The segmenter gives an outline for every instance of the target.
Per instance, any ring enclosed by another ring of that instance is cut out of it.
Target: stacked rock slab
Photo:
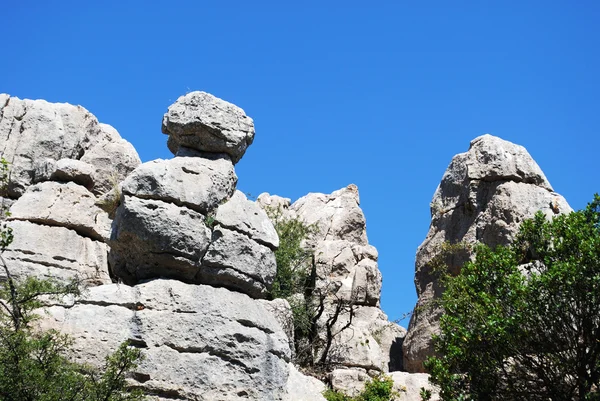
[[[289,199],[262,193],[257,200],[266,209],[279,209],[284,218],[298,218],[308,225],[316,225],[317,233],[306,242],[305,246],[314,252],[314,259],[310,267],[315,275],[315,292],[321,294],[325,309],[318,323],[320,336],[325,344],[328,324],[335,335],[325,360],[332,366],[339,368],[331,372],[335,384],[337,375],[354,375],[401,370],[401,344],[406,330],[389,320],[379,307],[382,277],[377,264],[378,253],[376,249],[368,244],[364,214],[360,208],[358,189],[354,184],[330,194],[311,193],[291,204]],[[336,305],[345,304],[344,310],[336,317]],[[321,357],[324,349],[317,349],[317,358]]]
[[[155,160],[141,165],[126,178],[122,186],[122,202],[116,213],[111,239],[110,263],[114,275],[131,285],[153,278],[166,277],[189,283],[214,285],[246,293],[254,298],[264,298],[274,279],[276,268],[273,250],[278,246],[278,237],[265,212],[236,189],[237,177],[234,170],[234,162],[240,159],[254,136],[253,122],[240,108],[204,92],[194,92],[180,98],[170,107],[163,120],[163,131],[170,134],[168,143],[176,157],[169,160]]]
[[[145,358],[130,378],[132,386],[141,387],[155,400],[322,400],[322,385],[298,372],[291,364],[289,340],[277,319],[270,311],[282,305],[262,299],[271,285],[275,272],[274,250],[278,245],[278,237],[264,210],[234,189],[237,181],[232,161],[240,159],[246,147],[227,142],[230,148],[213,151],[203,146],[204,140],[189,138],[195,131],[201,136],[207,134],[205,129],[192,130],[180,120],[186,139],[185,146],[173,149],[176,158],[142,163],[120,184],[121,196],[110,231],[110,268],[116,283],[91,288],[83,298],[50,307],[42,325],[69,333],[74,341],[74,359],[100,367],[105,357],[126,339],[140,348]],[[253,122],[240,109],[208,94],[202,94],[202,107],[235,113],[235,118],[251,126]],[[214,130],[234,117],[208,113],[224,121],[201,120],[212,126],[209,135],[220,135]],[[170,108],[164,120],[183,103],[191,107],[189,99],[200,95],[192,92]],[[202,110],[183,112],[192,118],[190,125],[202,127],[195,117],[207,115]],[[54,219],[70,225],[72,220],[67,210],[62,209]],[[106,231],[89,224],[87,234],[106,236]],[[253,128],[247,135],[253,137]],[[247,136],[239,140],[248,142]]]
[[[102,201],[110,198],[116,184],[141,163],[137,153],[130,143],[121,138],[114,128],[98,122],[94,116],[82,107],[68,104],[52,104],[42,100],[23,100],[0,93],[0,155],[10,163],[10,181],[3,202],[11,205],[11,223],[15,240],[9,249],[3,255],[15,277],[34,275],[67,279],[76,277],[90,284],[110,283],[107,259],[108,249],[106,242],[110,234],[110,220]]]
[[[564,198],[555,192],[537,164],[523,147],[490,135],[483,135],[471,141],[469,152],[458,154],[453,158],[434,195],[431,205],[431,225],[426,238],[417,250],[415,282],[418,299],[403,346],[404,358],[404,368],[409,372],[424,372],[424,359],[434,354],[432,335],[439,332],[439,318],[442,311],[431,302],[441,295],[440,285],[431,274],[431,260],[438,255],[443,242],[456,243],[461,242],[472,244],[479,242],[492,246],[510,244],[524,219],[533,217],[537,211],[542,211],[549,217],[559,213],[566,213],[572,211]],[[472,255],[466,252],[451,259],[448,268],[452,273],[457,273],[461,267]]]

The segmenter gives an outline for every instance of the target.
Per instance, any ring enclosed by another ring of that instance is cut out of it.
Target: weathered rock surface
[[[402,369],[401,344],[406,331],[395,323],[391,323],[379,307],[382,277],[377,265],[378,252],[374,247],[368,244],[365,219],[359,204],[358,190],[355,184],[329,194],[311,193],[290,205],[289,199],[262,193],[256,202],[265,209],[277,210],[281,218],[298,218],[307,224],[317,227],[317,233],[305,242],[305,246],[315,252],[313,260],[309,267],[315,280],[314,302],[322,304],[323,312],[318,322],[320,343],[325,345],[316,350],[317,360],[326,354],[326,361],[336,366],[358,367],[379,372]],[[334,333],[332,340],[327,347],[328,327],[330,333]]]
[[[81,160],[86,153],[113,143],[120,143],[122,147],[101,163],[96,164],[84,159],[98,170],[112,169],[125,147],[132,160],[123,166],[118,176],[120,180],[140,162],[137,154],[128,142],[124,141],[113,128],[99,123],[96,118],[83,107],[57,103],[49,103],[43,100],[23,100],[4,94],[0,96],[0,152],[11,164],[11,180],[8,190],[8,197],[17,198],[23,194],[28,186],[36,181],[36,164],[45,159],[59,160],[64,159]],[[101,177],[95,179],[101,181]]]
[[[82,162],[86,162],[94,167],[94,186],[92,191],[97,195],[104,194],[111,191],[121,183],[129,173],[141,164],[141,161],[136,150],[131,143],[121,138],[117,131],[109,125],[100,123],[98,127],[110,138],[110,141],[99,143],[93,146],[85,152],[81,159]]]
[[[404,368],[410,372],[424,372],[423,361],[434,352],[431,336],[439,331],[440,310],[430,302],[440,296],[442,290],[431,275],[430,261],[439,253],[441,245],[446,241],[452,243],[463,242],[473,244],[479,241],[490,246],[507,245],[514,237],[524,219],[531,218],[539,210],[549,216],[572,211],[564,198],[555,192],[539,167],[523,147],[489,135],[484,135],[473,140],[468,152],[456,155],[452,160],[435,193],[431,205],[432,222],[426,238],[417,251],[415,282],[419,299],[411,320],[407,336],[404,341]],[[449,267],[451,271],[458,272],[463,263],[472,256],[466,253],[454,257]]]
[[[440,400],[438,388],[429,383],[429,375],[424,373],[415,373],[401,372],[392,372],[390,375],[394,383],[393,389],[399,393],[398,401],[422,401],[420,394],[421,387],[431,392],[431,401],[436,401]]]
[[[218,207],[214,218],[215,222],[226,228],[243,233],[249,236],[254,240],[273,249],[279,247],[279,238],[270,219],[262,208],[254,202],[248,200],[242,192],[236,191],[230,199],[225,203]]]
[[[357,368],[362,368],[368,371],[383,372],[402,370],[401,345],[407,331],[393,322],[389,322],[386,315],[378,307],[360,306],[345,307],[339,316],[336,312],[337,303],[333,302],[326,305],[325,311],[319,322],[321,340],[326,341],[327,333],[326,327],[331,325],[333,336],[331,346],[328,352],[327,361],[333,365]]]
[[[94,240],[103,242],[109,238],[111,222],[106,213],[95,205],[96,197],[84,187],[71,182],[61,183],[48,181],[31,186],[25,192],[11,207],[11,220],[25,220],[35,223],[68,228],[73,230],[83,237],[88,237]]]
[[[326,240],[346,240],[361,245],[368,245],[366,230],[366,221],[363,213],[359,206],[359,195],[357,186],[353,184],[330,194],[311,193],[299,199],[289,209],[302,218],[307,225],[316,224],[319,232],[314,238],[315,242]]]
[[[264,298],[274,279],[276,271],[276,261],[272,250],[254,241],[245,235],[221,227],[217,227],[213,230],[212,241],[202,261],[202,269],[198,278],[200,282],[237,289],[246,293],[255,298]]]
[[[288,365],[289,369],[289,374],[286,386],[286,395],[284,398],[285,401],[326,401],[322,394],[326,389],[325,384],[316,378],[310,376],[306,376],[299,372],[295,366],[291,363]]]
[[[294,341],[295,336],[294,331],[294,318],[292,309],[288,301],[280,298],[277,298],[272,300],[268,300],[262,299],[258,300],[269,313],[275,318],[286,335],[287,336],[291,352],[292,360],[294,359],[295,350]]]
[[[220,204],[228,200],[234,193],[237,180],[232,164],[227,158],[220,158],[212,160],[198,157],[178,157],[168,160],[156,160],[142,164],[131,173],[123,182],[122,189],[124,194],[139,198],[159,200],[180,206],[184,206],[204,214],[215,209]]]
[[[343,393],[352,397],[355,397],[361,393],[364,389],[366,384],[371,378],[364,369],[336,369],[329,373],[328,378],[332,389]]]
[[[73,182],[83,186],[88,190],[92,190],[94,186],[94,167],[88,163],[72,159],[61,159],[57,161],[53,159],[47,158],[35,163],[34,164],[34,182],[54,181],[63,182]]]
[[[378,253],[374,247],[369,245],[361,245],[343,240],[323,240],[316,245],[314,261],[317,280],[315,285],[317,289],[335,298],[361,305],[377,306],[380,298],[382,281],[382,277],[377,264]]]
[[[439,401],[438,389],[429,383],[429,375],[424,373],[412,373],[396,371],[388,374],[394,382],[393,389],[398,395],[393,400],[406,401],[422,401],[420,394],[421,387],[431,391],[431,401]],[[329,374],[329,380],[333,389],[355,397],[364,390],[366,384],[372,379],[364,369],[336,369]]]
[[[234,105],[205,92],[192,92],[181,97],[173,104],[169,108],[163,119],[162,132],[169,135],[168,147],[175,155],[181,146],[211,153],[226,153],[231,156],[233,163],[237,163],[244,154],[247,148],[253,141],[255,132],[253,120],[240,108]]]
[[[170,203],[152,199],[142,199],[132,196],[124,195],[115,216],[111,238],[109,243],[111,247],[110,260],[113,274],[131,285],[145,279],[163,277],[177,278],[189,282],[194,282],[200,268],[201,259],[208,248],[211,238],[211,230],[204,225],[205,216],[193,210]]]
[[[10,269],[12,275],[16,277],[24,277],[30,275],[47,278],[67,279],[78,278],[89,284],[101,284],[110,283],[107,259],[108,248],[105,243],[78,235],[74,230],[65,228],[32,223],[27,221],[12,221],[8,224],[13,229],[14,241],[3,255]],[[4,278],[3,270],[0,279]]]
[[[74,340],[75,359],[98,366],[103,362],[104,357],[122,342],[128,339],[142,349],[145,359],[133,374],[134,383],[162,399],[197,400],[296,400],[300,398],[286,398],[290,355],[287,338],[274,318],[256,301],[243,294],[203,285],[191,285],[172,280],[155,280],[133,287],[114,284],[90,289],[87,297],[71,305],[49,307],[49,318],[45,320],[44,327],[53,327],[71,335]]]

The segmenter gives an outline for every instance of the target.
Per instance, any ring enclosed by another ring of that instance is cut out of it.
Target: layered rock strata
[[[442,311],[431,302],[438,298],[442,291],[439,283],[432,275],[431,261],[438,255],[444,242],[474,244],[478,242],[492,246],[510,244],[524,219],[533,217],[538,210],[550,217],[560,213],[569,213],[571,209],[565,199],[554,191],[540,168],[523,147],[490,135],[483,135],[471,141],[469,151],[454,156],[433,197],[431,204],[431,225],[426,238],[417,250],[415,282],[417,293],[419,298],[410,322],[408,333],[403,343],[404,367],[408,372],[424,372],[424,359],[434,354],[432,335],[439,332],[439,318]],[[461,266],[473,256],[466,251],[448,260],[448,267],[452,273],[457,273]]]
[[[276,268],[273,250],[278,247],[278,237],[265,212],[236,190],[237,178],[233,164],[240,159],[255,135],[252,120],[239,108],[204,92],[193,92],[181,98],[170,107],[163,120],[164,131],[170,134],[169,143],[177,157],[169,160],[155,160],[141,165],[126,178],[122,186],[122,203],[116,213],[110,242],[111,247],[110,262],[113,274],[131,285],[147,279],[166,277],[190,283],[220,286],[243,292],[255,298],[264,298],[274,279]]]
[[[97,286],[88,289],[83,298],[62,301],[48,308],[40,325],[70,334],[74,341],[73,359],[100,367],[106,356],[126,340],[143,351],[144,360],[129,379],[131,385],[145,389],[153,400],[322,400],[323,385],[297,371],[290,362],[289,306],[284,300],[262,300],[271,286],[276,269],[274,253],[280,241],[264,210],[235,189],[237,181],[233,165],[241,158],[254,136],[253,122],[237,107],[205,93],[193,93],[181,98],[165,115],[165,130],[174,133],[168,143],[178,156],[170,160],[158,160],[141,164],[134,150],[113,128],[98,123],[94,116],[81,107],[12,98],[1,94],[0,134],[3,156],[12,162],[13,179],[1,202],[11,207],[15,241],[3,255],[15,276],[35,275],[67,280],[77,276]]]
[[[3,202],[11,207],[11,225],[16,240],[4,255],[14,277],[33,275],[65,279],[78,278],[89,284],[110,283],[106,242],[110,234],[111,221],[103,208],[102,198],[109,199],[120,181],[140,163],[137,153],[131,144],[120,137],[114,128],[98,122],[94,116],[82,107],[65,104],[53,104],[40,100],[23,100],[4,94],[0,94],[0,155],[10,163],[10,181]]]

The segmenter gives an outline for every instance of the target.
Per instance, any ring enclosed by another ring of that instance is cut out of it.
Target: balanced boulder
[[[175,155],[181,146],[206,152],[217,153],[225,153],[230,156],[233,163],[237,163],[244,154],[247,148],[253,141],[255,133],[253,120],[240,108],[232,104],[205,92],[196,91],[182,96],[173,104],[169,108],[163,119],[162,126],[163,133],[169,135],[168,144],[169,148]]]

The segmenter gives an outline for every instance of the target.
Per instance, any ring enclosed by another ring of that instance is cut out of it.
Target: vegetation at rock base
[[[508,247],[497,246],[494,250],[482,245],[475,246],[475,260],[465,264],[457,276],[447,275],[443,277],[444,293],[440,303],[445,313],[440,320],[441,332],[435,339],[438,356],[429,358],[425,365],[431,371],[431,381],[440,386],[442,400],[600,400],[600,197],[596,194],[593,200],[584,210],[554,217],[550,222],[540,211],[533,219],[524,222],[514,242]]]
[[[398,394],[393,389],[393,381],[391,377],[382,374],[373,378],[366,383],[362,392],[356,396],[352,397],[341,392],[330,389],[326,390],[323,394],[327,401],[393,401]]]
[[[308,225],[298,217],[284,216],[283,209],[267,208],[267,212],[279,236],[280,246],[275,252],[277,267],[276,275],[269,298],[285,298],[289,303],[293,313],[296,363],[314,374],[328,370],[336,353],[334,339],[352,323],[355,307],[354,303],[338,298],[333,294],[328,294],[329,288],[315,288],[316,275],[313,257],[314,252],[307,246],[307,241],[319,232],[316,224]],[[349,320],[341,327],[336,326],[341,316],[348,316]]]
[[[13,232],[4,219],[10,215],[3,205],[0,209],[0,261],[5,277],[0,286],[0,400],[5,401],[137,401],[145,398],[140,390],[127,390],[125,374],[136,367],[141,357],[140,351],[124,343],[108,358],[102,371],[72,362],[68,358],[72,341],[69,337],[54,330],[43,330],[35,326],[40,317],[35,312],[51,300],[59,300],[67,295],[80,296],[80,282],[74,280],[68,283],[63,283],[56,280],[30,277],[20,281],[12,277],[10,269],[2,255],[13,241]],[[0,188],[6,188],[9,176],[9,165],[4,159],[0,159]]]

